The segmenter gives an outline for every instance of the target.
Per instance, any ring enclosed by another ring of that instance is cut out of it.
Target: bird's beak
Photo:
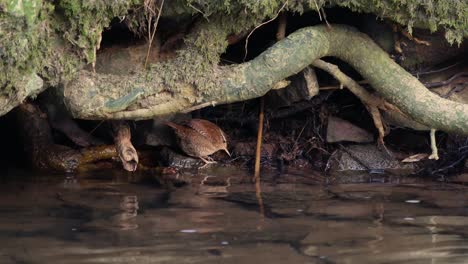
[[[223,149],[229,156],[230,158],[231,156],[231,155],[229,151],[228,151],[226,147],[225,149]]]

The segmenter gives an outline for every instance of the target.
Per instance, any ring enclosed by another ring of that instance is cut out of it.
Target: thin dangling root
[[[437,146],[436,143],[435,133],[436,131],[435,129],[431,129],[430,132],[430,138],[432,154],[428,157],[428,159],[432,159],[437,160],[439,159]]]

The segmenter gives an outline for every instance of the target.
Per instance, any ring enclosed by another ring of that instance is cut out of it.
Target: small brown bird
[[[220,150],[225,151],[230,157],[230,154],[227,148],[227,141],[224,132],[216,125],[206,120],[198,119],[192,119],[184,125],[179,125],[168,121],[164,123],[175,130],[180,148],[188,155],[194,157],[198,157],[206,163],[216,163],[208,156]]]

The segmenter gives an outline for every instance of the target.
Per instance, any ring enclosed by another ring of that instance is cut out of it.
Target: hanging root
[[[382,99],[382,98],[374,94],[369,93],[368,91],[355,81],[351,78],[342,72],[336,65],[326,62],[322,60],[316,60],[312,65],[325,71],[332,75],[336,79],[340,82],[341,85],[347,87],[353,94],[357,96],[366,107],[372,118],[375,126],[377,128],[379,136],[378,137],[378,145],[389,153],[390,153],[386,148],[384,143],[385,129],[383,124],[381,115],[379,109],[384,111],[389,110],[395,110],[396,107]]]
[[[131,142],[131,133],[128,124],[123,121],[112,121],[112,129],[114,133],[114,138],[115,146],[117,150],[119,156],[125,170],[130,171],[135,171],[137,168],[139,160],[138,155],[136,150],[133,146]]]
[[[435,129],[431,129],[430,132],[430,138],[432,154],[428,157],[428,159],[432,159],[437,160],[439,159],[437,146],[436,143],[435,133],[436,131]]]

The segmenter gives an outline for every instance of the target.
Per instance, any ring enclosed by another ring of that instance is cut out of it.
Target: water
[[[176,188],[160,188],[150,179],[133,176],[123,173],[105,173],[68,177],[62,175],[27,177],[12,171],[8,177],[3,177],[0,186],[0,263],[242,263],[468,263],[468,186],[448,184],[411,179],[400,179],[375,183],[325,185],[324,178],[302,173],[264,177],[261,196],[263,205],[260,209],[254,185],[250,183],[248,172],[232,171],[205,172],[192,177],[191,184]]]

